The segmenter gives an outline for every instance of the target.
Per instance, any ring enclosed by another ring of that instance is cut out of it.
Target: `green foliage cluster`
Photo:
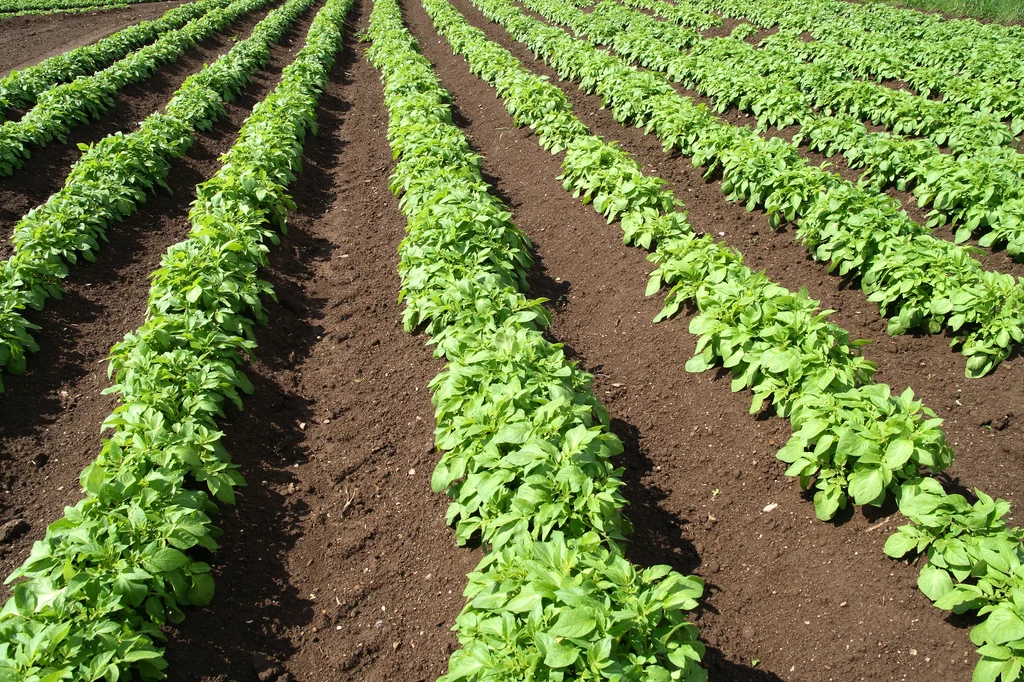
[[[182,620],[184,606],[206,604],[214,597],[209,565],[191,557],[191,549],[216,550],[213,498],[231,504],[242,478],[223,446],[215,420],[253,388],[239,368],[254,345],[252,327],[265,319],[259,299],[272,291],[256,274],[293,204],[285,189],[299,171],[305,134],[315,130],[315,107],[341,44],[341,28],[353,0],[329,0],[313,21],[305,45],[284,72],[277,88],[253,109],[217,174],[199,186],[190,214],[191,236],[168,250],[154,275],[145,323],[112,349],[111,368],[120,402],[103,426],[113,431],[96,460],[84,470],[80,479],[87,496],[47,529],[46,537],[35,544],[28,560],[7,580],[22,579],[0,613],[0,680],[7,682],[54,682],[65,679],[115,682],[136,675],[148,681],[165,677],[160,624]],[[309,0],[292,0],[258,24],[253,35],[279,34],[310,6]]]
[[[432,478],[433,488],[451,495],[448,517],[460,544],[479,538],[490,551],[470,578],[466,606],[455,625],[463,647],[452,655],[444,682],[520,679],[545,680],[706,680],[706,672],[698,666],[704,650],[685,614],[704,590],[701,581],[658,566],[639,571],[624,558],[622,542],[631,528],[622,514],[621,471],[611,463],[623,446],[608,427],[608,416],[590,389],[591,378],[567,361],[561,347],[543,338],[549,318],[540,301],[523,295],[530,245],[480,174],[480,160],[451,120],[449,97],[405,28],[395,0],[377,0],[371,16],[369,60],[382,72],[389,123],[388,135],[397,163],[391,184],[408,219],[408,235],[399,248],[406,330],[423,328],[449,365],[431,384],[437,419],[436,444],[443,453]],[[564,131],[554,119],[546,139],[554,146],[584,128],[579,122]],[[538,114],[534,109],[520,113],[531,120]]]
[[[31,154],[31,145],[45,146],[55,139],[65,143],[67,133],[76,126],[97,118],[114,105],[114,95],[125,86],[142,81],[163,65],[174,61],[186,50],[216,32],[223,29],[255,8],[265,6],[270,2],[255,3],[251,0],[235,0],[226,6],[217,8],[177,29],[166,31],[154,42],[138,49],[102,70],[47,89],[37,95],[35,105],[19,121],[9,121],[0,126],[0,175],[9,176],[22,167]]]
[[[972,506],[960,495],[947,495],[936,480],[922,476],[946,467],[953,457],[937,417],[908,391],[894,397],[887,386],[869,381],[875,367],[860,357],[847,332],[826,321],[830,311],[823,311],[802,292],[795,295],[744,266],[740,255],[706,237],[695,237],[681,216],[654,235],[652,260],[658,264],[647,291],[653,295],[666,283],[672,288],[661,317],[673,315],[685,301],[693,300],[700,314],[691,322],[691,332],[699,335],[697,355],[686,364],[689,371],[703,371],[715,366],[731,369],[734,390],[753,390],[752,413],[770,399],[777,413],[790,419],[795,433],[778,456],[791,464],[788,473],[817,488],[814,505],[819,518],[828,519],[848,503],[879,505],[891,491],[911,524],[900,529],[887,543],[886,552],[894,556],[923,552],[926,558],[918,584],[939,608],[978,612],[983,621],[971,633],[983,659],[975,671],[977,680],[1019,680],[1024,644],[1024,607],[1019,596],[1024,585],[1022,530],[1005,526],[1009,505],[976,491],[980,501]],[[559,90],[521,67],[508,52],[486,40],[443,0],[422,0],[455,51],[465,56],[474,72],[494,84],[519,123],[533,128],[544,144],[545,120],[559,121],[559,130],[571,126],[571,108],[545,89]],[[592,196],[602,182],[636,184],[637,177],[607,171],[617,157],[632,163],[620,150],[584,132],[578,140],[565,142],[566,189],[570,189],[594,167],[584,190]],[[535,24],[505,0],[475,0],[479,9],[531,46],[526,28]],[[520,92],[537,93],[534,116],[522,116],[530,102],[503,91],[502,83],[518,80],[504,71],[528,82]],[[636,210],[651,210],[647,194],[639,193],[635,204]],[[627,199],[618,209],[627,216],[634,205]],[[663,204],[668,211],[676,203],[669,194]],[[633,240],[622,221],[627,243]]]
[[[159,19],[141,22],[116,32],[96,42],[76,48],[47,59],[36,65],[12,72],[0,80],[0,117],[10,107],[26,108],[34,104],[38,95],[58,85],[95,72],[112,64],[171,30],[179,28],[191,20],[201,17],[212,9],[226,5],[228,0],[198,0],[171,9]]]

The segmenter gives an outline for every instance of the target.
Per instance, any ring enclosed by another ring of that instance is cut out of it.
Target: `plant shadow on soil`
[[[332,205],[335,188],[330,169],[342,162],[345,141],[325,132],[319,136],[308,135],[302,169],[290,189],[298,209],[279,245],[271,248],[268,267],[259,274],[272,285],[278,301],[264,301],[269,324],[256,329],[257,344],[253,363],[245,370],[255,388],[241,412],[232,411],[225,427],[225,444],[249,485],[239,491],[239,505],[225,507],[214,520],[223,530],[224,547],[214,557],[218,594],[212,606],[190,611],[187,631],[172,633],[168,656],[174,668],[200,670],[207,679],[248,679],[289,659],[300,648],[294,632],[309,625],[316,618],[312,603],[292,585],[287,560],[309,521],[311,509],[297,492],[299,481],[293,470],[310,460],[310,448],[300,424],[312,423],[314,400],[299,394],[301,374],[297,369],[309,357],[325,329],[318,322],[326,318],[329,299],[311,296],[302,286],[316,275],[311,264],[331,260],[332,243],[303,227],[321,218]],[[336,130],[351,105],[326,91],[320,98],[316,117],[321,131]],[[348,83],[345,73],[353,64],[352,28],[345,29],[344,51],[332,70],[331,81]],[[204,637],[200,660],[185,660],[192,656],[188,638],[213,630],[219,632],[216,645]]]
[[[701,564],[701,559],[692,542],[685,537],[684,526],[689,522],[665,510],[659,502],[669,497],[664,490],[645,481],[654,465],[643,442],[643,434],[634,424],[613,416],[610,421],[611,430],[622,442],[624,450],[614,463],[623,468],[622,478],[625,484],[621,491],[630,505],[624,510],[634,528],[626,547],[627,559],[642,568],[664,563],[684,575],[692,574]],[[714,679],[731,682],[781,682],[781,678],[770,672],[728,660],[719,649],[707,647],[703,663]],[[550,299],[555,310],[564,305],[572,284],[564,280],[554,280],[547,271],[542,257],[534,251],[532,255],[534,263],[528,275],[531,295]],[[585,359],[563,340],[557,339],[546,333],[550,341],[562,344],[567,359],[580,364],[582,369],[596,375],[601,371],[601,366],[584,366]],[[715,584],[705,581],[705,594],[693,615],[716,610],[707,603],[707,596],[719,589]]]
[[[273,286],[279,302],[268,301],[265,307],[271,325],[258,328],[254,363],[244,369],[255,389],[253,395],[245,397],[244,411],[231,410],[224,426],[224,444],[249,485],[239,490],[237,506],[223,505],[213,521],[223,530],[222,547],[213,557],[218,593],[212,606],[191,611],[187,617],[202,624],[197,628],[193,622],[187,632],[219,631],[216,645],[204,639],[205,674],[233,679],[250,664],[248,660],[238,660],[239,652],[258,651],[269,662],[252,665],[261,671],[288,658],[297,649],[290,629],[305,626],[315,618],[312,605],[290,582],[289,554],[301,536],[311,511],[301,495],[290,495],[300,483],[293,469],[309,461],[310,453],[299,424],[312,422],[314,401],[295,392],[296,379],[292,370],[309,355],[323,329],[314,322],[322,317],[327,300],[308,298],[298,284],[308,272],[302,255],[323,248],[319,241],[293,226],[280,245],[271,251],[271,269],[262,274]],[[174,657],[184,657],[189,643],[172,633],[172,649],[179,649]]]

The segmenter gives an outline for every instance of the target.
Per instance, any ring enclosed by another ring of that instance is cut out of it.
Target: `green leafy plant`
[[[329,0],[312,22],[305,45],[283,72],[279,86],[252,110],[217,174],[197,188],[197,199],[190,212],[191,235],[168,251],[154,276],[145,323],[111,350],[111,368],[120,402],[103,426],[112,431],[97,459],[83,471],[80,481],[86,495],[35,544],[28,560],[7,580],[18,580],[0,616],[0,680],[119,680],[134,675],[148,681],[165,677],[160,624],[182,620],[185,606],[203,606],[214,597],[210,566],[189,556],[193,548],[216,549],[212,497],[230,504],[242,479],[223,446],[215,420],[253,388],[239,368],[253,346],[250,325],[263,318],[258,299],[271,291],[256,275],[292,204],[286,192],[300,161],[305,133],[315,129],[315,108],[341,44],[341,29],[353,0]],[[268,15],[256,36],[283,32],[310,4],[305,0],[294,0]]]
[[[431,384],[437,422],[436,444],[442,455],[432,477],[432,488],[453,498],[447,514],[459,544],[479,538],[489,553],[469,581],[468,602],[455,626],[463,647],[452,655],[445,681],[495,680],[528,675],[535,679],[705,680],[707,675],[698,665],[704,650],[684,616],[704,590],[699,578],[685,578],[664,565],[639,571],[623,558],[621,543],[631,528],[622,514],[621,471],[611,463],[623,446],[609,430],[608,416],[590,389],[591,378],[568,362],[560,346],[547,340],[541,330],[551,321],[539,301],[524,297],[529,243],[481,177],[479,158],[451,122],[450,99],[404,26],[395,0],[378,0],[371,15],[369,61],[381,71],[389,117],[388,137],[397,163],[390,183],[408,220],[408,235],[399,248],[406,330],[423,329],[449,365]],[[499,81],[521,124],[533,126],[552,150],[570,147],[586,127],[566,114],[566,100],[552,85],[516,76],[512,57],[494,53],[496,60],[480,64]],[[593,185],[592,199],[612,218],[622,215],[621,202],[659,193],[631,192],[624,177],[618,175],[621,198]],[[581,174],[565,182],[583,185],[589,181]]]

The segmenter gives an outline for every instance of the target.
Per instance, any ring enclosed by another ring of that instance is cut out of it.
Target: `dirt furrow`
[[[857,183],[864,170],[852,169],[842,155],[828,156],[811,150],[805,145],[797,147],[798,153],[814,165],[827,164],[829,171],[848,181]],[[987,269],[1010,274],[1016,277],[1024,276],[1024,263],[1015,261],[1003,248],[978,250],[974,257]],[[911,219],[923,225],[928,221],[928,210],[919,207],[913,192],[889,188],[884,193],[898,201]],[[754,129],[757,123],[754,115],[731,106],[727,111],[715,114],[722,120],[732,125]],[[672,87],[682,96],[715,111],[715,106],[711,98],[677,83],[671,83]],[[794,125],[780,129],[772,128],[759,134],[765,138],[780,137],[790,142],[801,126]],[[711,33],[710,37],[720,37],[728,34],[742,22],[732,19],[726,19],[726,23],[719,27],[708,29],[705,33]],[[934,231],[936,237],[952,242],[954,238],[954,231],[947,225]],[[519,4],[519,10],[540,21],[546,21],[543,16]],[[871,132],[887,132],[885,126],[864,122]],[[965,246],[977,246],[977,239],[966,242]],[[610,48],[598,48],[616,55]],[[752,38],[748,38],[746,42],[757,42]],[[558,26],[564,30],[569,30],[562,26]]]
[[[212,176],[220,166],[217,158],[234,144],[237,131],[254,106],[277,84],[281,71],[303,42],[315,10],[308,11],[272,50],[271,62],[227,109],[228,113],[208,133],[198,132],[188,157],[175,162],[167,181],[174,191],[173,197],[161,192],[123,222],[112,227],[95,263],[78,264],[65,281],[67,292],[63,300],[50,300],[46,309],[28,317],[42,328],[34,335],[42,349],[29,357],[25,376],[4,376],[6,391],[0,398],[0,518],[25,520],[30,530],[0,548],[0,572],[6,577],[27,555],[32,541],[42,536],[47,525],[61,516],[64,507],[81,498],[78,482],[79,471],[98,454],[101,442],[100,425],[116,402],[101,392],[109,385],[106,357],[112,345],[143,322],[151,273],[157,268],[166,249],[186,236],[190,227],[186,216],[197,184]]]
[[[746,680],[967,679],[977,657],[962,622],[947,621],[916,588],[917,568],[887,559],[881,544],[899,520],[874,513],[849,513],[836,525],[816,521],[812,506],[773,455],[789,435],[788,423],[770,415],[749,416],[750,394],[731,394],[728,376],[686,374],[682,364],[691,356],[696,338],[685,331],[692,314],[656,326],[650,322],[660,307],[658,299],[642,297],[649,266],[642,251],[621,245],[621,232],[563,191],[557,179],[560,159],[550,156],[514,125],[495,96],[438,37],[418,2],[405,2],[408,21],[453,97],[471,138],[514,211],[517,224],[534,239],[539,265],[532,277],[534,294],[555,300],[552,335],[569,348],[597,378],[597,391],[612,413],[614,429],[626,444],[627,511],[637,529],[631,552],[638,563],[665,562],[705,577],[710,588],[697,620],[703,639],[712,647],[706,659],[712,678]],[[969,479],[1006,496],[1020,488],[1006,473],[1015,466],[1013,419],[1002,431],[979,428],[977,410],[1012,410],[1014,385],[1005,366],[993,381],[971,382],[961,379],[962,364],[939,339],[890,339],[879,331],[883,324],[858,290],[840,287],[791,242],[791,234],[771,235],[765,217],[724,201],[717,182],[704,182],[688,161],[663,155],[656,141],[612,121],[596,100],[566,86],[580,116],[597,132],[618,140],[651,172],[669,180],[674,191],[686,201],[696,230],[720,233],[747,255],[748,263],[794,289],[806,283],[832,307],[842,308],[838,322],[880,342],[867,352],[885,367],[879,378],[902,390],[909,380],[946,417]],[[456,7],[535,71],[558,78],[462,0]],[[968,393],[984,408],[962,399]]]
[[[268,305],[269,326],[259,330],[255,362],[248,374],[257,387],[242,413],[231,417],[226,444],[250,484],[220,519],[223,548],[213,557],[218,595],[209,607],[189,612],[186,622],[172,631],[168,657],[173,680],[362,680],[380,682],[434,680],[444,671],[457,639],[449,630],[464,602],[465,576],[480,559],[479,552],[457,547],[444,519],[447,497],[430,492],[429,480],[437,455],[433,449],[433,412],[427,385],[443,366],[418,337],[402,332],[396,250],[406,223],[386,185],[393,164],[385,135],[387,122],[378,75],[363,57],[366,46],[355,42],[354,33],[367,25],[370,2],[356,4],[345,37],[345,49],[318,109],[319,137],[307,139],[303,172],[292,187],[297,206],[281,245],[271,251],[267,277],[273,284],[280,302]]]
[[[70,131],[67,144],[55,140],[44,147],[31,147],[32,157],[11,177],[0,178],[0,259],[8,258],[12,251],[10,236],[13,228],[25,213],[42,203],[63,186],[72,166],[81,156],[80,143],[93,143],[108,135],[120,131],[131,132],[150,114],[163,109],[186,78],[231,49],[237,40],[249,36],[254,26],[280,2],[242,17],[222,31],[215,33],[186,51],[174,62],[163,66],[142,82],[129,85],[115,95],[115,105],[97,120],[79,126]]]
[[[28,15],[3,19],[0,24],[4,39],[0,46],[0,77],[6,76],[11,71],[37,64],[45,59],[97,41],[117,31],[142,21],[156,19],[182,3],[178,1],[168,2],[148,2],[120,9],[71,15],[67,14]]]
[[[1024,383],[1020,379],[1023,365],[1019,356],[1004,362],[992,375],[974,381],[964,378],[964,357],[949,348],[949,339],[942,335],[889,337],[885,332],[886,323],[855,282],[827,273],[827,264],[812,261],[805,248],[795,241],[792,225],[773,233],[762,211],[746,212],[742,205],[724,200],[718,179],[704,180],[702,170],[693,168],[688,158],[662,153],[659,141],[641,130],[620,125],[600,105],[600,98],[582,94],[574,83],[560,82],[554,73],[463,0],[454,3],[478,25],[536,72],[549,76],[571,98],[577,114],[596,133],[618,141],[649,173],[664,179],[683,202],[696,232],[716,235],[743,253],[750,268],[766,271],[771,278],[794,291],[803,287],[826,308],[837,311],[831,319],[854,336],[872,341],[864,354],[878,364],[877,381],[888,383],[897,393],[909,386],[946,420],[945,429],[960,458],[949,472],[969,488],[978,487],[1007,499],[1024,498],[1024,455],[1019,448],[1024,436],[1024,417],[1020,413],[1024,398]]]

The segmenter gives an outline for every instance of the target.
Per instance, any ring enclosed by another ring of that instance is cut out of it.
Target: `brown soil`
[[[11,232],[20,219],[32,208],[45,202],[49,196],[63,187],[72,166],[82,156],[78,144],[90,144],[118,131],[132,132],[150,114],[163,109],[186,78],[229,51],[235,43],[233,37],[247,38],[254,26],[274,7],[271,6],[240,18],[220,32],[215,33],[183,53],[175,62],[165,65],[141,82],[129,85],[114,95],[115,105],[97,120],[74,128],[69,132],[67,144],[54,141],[44,147],[31,146],[32,155],[22,168],[0,182],[0,260],[10,257],[13,247],[9,241]]]
[[[77,14],[28,15],[0,20],[0,31],[3,35],[3,40],[0,44],[0,74],[6,76],[9,72],[39,63],[45,59],[97,41],[119,30],[142,21],[156,19],[182,3],[177,0],[170,2],[150,2],[119,9]]]
[[[686,332],[687,318],[651,326],[658,300],[642,298],[648,265],[642,251],[621,246],[619,231],[570,198],[557,183],[558,163],[515,129],[494,96],[437,38],[418,4],[408,3],[411,24],[468,122],[471,136],[516,212],[517,223],[534,239],[542,270],[534,275],[535,293],[558,301],[552,335],[572,348],[598,378],[598,391],[605,399],[626,444],[632,517],[638,528],[633,557],[637,562],[669,561],[682,570],[694,570],[713,585],[698,620],[702,637],[716,649],[708,658],[712,673],[730,679],[782,678],[796,680],[968,678],[975,657],[964,623],[949,621],[915,590],[916,568],[886,559],[880,547],[899,518],[856,512],[834,524],[817,523],[810,505],[773,455],[789,433],[787,422],[768,415],[748,416],[749,394],[731,394],[725,377],[687,375],[682,367],[696,340]],[[866,354],[881,365],[878,377],[900,392],[909,384],[942,416],[960,458],[952,470],[953,483],[979,487],[1013,500],[1024,487],[1019,471],[1021,426],[1011,415],[1023,399],[1014,377],[1019,359],[1004,364],[993,377],[971,382],[963,378],[963,362],[940,337],[889,339],[875,309],[859,290],[827,274],[787,233],[772,233],[764,216],[723,200],[718,182],[705,182],[686,160],[664,155],[655,139],[616,124],[596,99],[562,83],[586,124],[619,141],[651,172],[666,179],[685,203],[698,232],[725,232],[725,240],[745,253],[749,264],[794,290],[806,285],[853,335],[874,341]],[[455,5],[532,69],[559,81],[552,72],[461,0]],[[772,502],[781,505],[769,513],[761,510]]]
[[[430,493],[433,416],[427,384],[442,367],[419,338],[401,331],[396,247],[404,235],[404,220],[386,185],[392,167],[380,84],[353,35],[367,24],[371,4],[361,0],[346,33],[346,48],[319,107],[320,136],[307,140],[303,175],[291,187],[298,206],[265,274],[278,292],[249,372],[257,391],[225,424],[228,446],[250,484],[220,517],[222,549],[212,556],[218,593],[211,607],[191,610],[184,624],[168,630],[171,680],[432,680],[442,673],[457,641],[449,629],[463,604],[462,589],[480,551],[457,548],[444,522],[445,497]],[[788,423],[768,413],[748,416],[749,394],[731,394],[727,377],[684,372],[696,339],[686,331],[691,314],[653,326],[660,299],[643,297],[649,265],[643,251],[622,246],[620,231],[566,193],[556,179],[560,162],[514,125],[489,86],[476,79],[438,36],[416,0],[405,2],[409,25],[455,100],[457,121],[485,158],[485,171],[535,244],[532,292],[553,300],[552,337],[597,378],[595,389],[612,413],[614,430],[623,440],[629,514],[637,529],[629,552],[637,564],[667,563],[707,580],[707,594],[695,618],[709,650],[705,662],[716,680],[965,680],[977,659],[964,622],[934,609],[915,587],[917,567],[886,559],[880,547],[900,519],[891,510],[848,513],[834,525],[816,522],[811,504],[773,455],[789,434]],[[175,171],[176,197],[154,201],[119,229],[98,263],[77,268],[65,299],[38,316],[43,350],[30,359],[28,376],[10,379],[0,437],[3,518],[24,517],[33,527],[0,556],[0,570],[13,569],[63,506],[79,498],[75,477],[99,447],[98,425],[111,408],[103,359],[109,346],[141,321],[147,280],[166,246],[184,236],[191,186],[211,173],[249,107],[270,85],[264,75],[212,135],[204,136]],[[806,285],[853,335],[874,341],[867,353],[896,392],[910,384],[943,418],[960,458],[951,471],[950,485],[977,486],[1012,500],[1024,499],[1020,408],[1024,395],[1018,358],[979,382],[963,379],[963,361],[938,337],[889,339],[875,309],[855,286],[833,277],[785,232],[772,233],[764,216],[723,200],[717,181],[705,181],[686,159],[663,154],[656,139],[616,124],[596,99],[562,83],[582,119],[596,132],[614,138],[685,200],[695,230],[716,233],[745,254],[748,263],[793,289]],[[462,0],[455,5],[538,74],[553,74]],[[269,74],[282,67],[285,53],[277,48]]]
[[[175,194],[158,193],[126,220],[108,230],[109,241],[99,252],[96,262],[76,265],[65,282],[66,294],[62,300],[49,300],[45,311],[30,314],[28,319],[42,328],[35,335],[41,351],[30,355],[24,377],[4,376],[4,418],[0,424],[0,510],[3,518],[24,518],[31,526],[30,532],[0,549],[0,572],[5,576],[26,557],[32,540],[42,536],[46,525],[60,517],[63,507],[80,499],[76,478],[83,467],[96,456],[100,446],[100,424],[113,408],[114,398],[100,394],[109,384],[106,359],[111,346],[143,321],[149,286],[148,279],[168,247],[188,235],[187,212],[197,184],[213,175],[219,167],[218,157],[233,145],[238,129],[255,104],[276,85],[281,70],[291,59],[313,15],[310,11],[272,52],[272,62],[234,102],[227,105],[227,113],[209,133],[198,132],[188,156],[176,162],[167,180]]]
[[[292,188],[298,207],[289,219],[289,235],[272,253],[268,275],[281,301],[268,307],[271,325],[258,333],[257,360],[250,372],[257,392],[227,428],[227,444],[250,484],[223,518],[223,549],[215,556],[218,597],[210,608],[197,610],[172,634],[168,657],[176,680],[236,680],[277,679],[266,671],[279,668],[298,680],[431,681],[443,673],[457,641],[449,630],[464,602],[465,576],[479,560],[478,552],[457,548],[443,518],[447,497],[430,493],[429,480],[437,456],[433,449],[433,412],[427,385],[442,367],[419,338],[403,333],[398,298],[397,248],[406,224],[386,183],[393,165],[385,136],[387,120],[377,73],[363,57],[366,45],[353,42],[354,33],[368,24],[369,2],[357,3],[345,37],[346,46],[318,112],[321,136],[307,140],[303,174]]]

